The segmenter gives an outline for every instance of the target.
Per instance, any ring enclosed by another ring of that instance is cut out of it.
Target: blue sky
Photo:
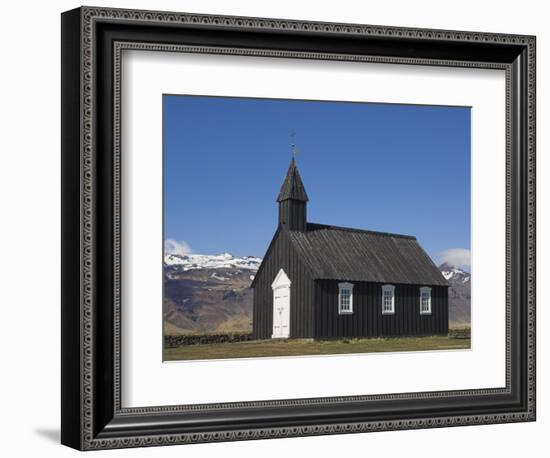
[[[296,130],[297,163],[309,197],[308,220],[312,222],[415,235],[436,263],[470,251],[470,108],[456,107],[304,101],[165,95],[163,107],[164,141],[164,238],[176,241],[196,253],[213,254],[227,251],[239,256],[252,255],[263,256],[277,225],[277,205],[275,200],[291,158],[291,131]],[[458,260],[454,263],[467,267],[466,261]]]

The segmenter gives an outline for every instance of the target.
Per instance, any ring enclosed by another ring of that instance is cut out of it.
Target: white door
[[[291,282],[285,272],[281,269],[277,275],[272,285],[273,291],[273,331],[272,338],[288,338],[290,335],[290,288]]]
[[[273,338],[289,338],[290,306],[290,287],[281,287],[274,290],[274,305],[273,328]]]

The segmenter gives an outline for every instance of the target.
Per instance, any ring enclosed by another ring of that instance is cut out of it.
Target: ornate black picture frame
[[[528,36],[237,17],[82,7],[62,14],[62,444],[83,450],[406,429],[525,421],[535,421],[535,37]],[[120,298],[120,56],[123,49],[336,60],[501,69],[506,71],[507,166],[506,189],[506,384],[504,388],[309,399],[132,408],[121,407]]]

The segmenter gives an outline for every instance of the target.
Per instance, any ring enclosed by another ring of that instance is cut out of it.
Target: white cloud
[[[182,240],[167,239],[164,243],[164,250],[165,254],[169,254],[186,255],[191,254],[193,251],[190,245],[186,241]]]
[[[470,250],[462,248],[452,248],[442,251],[439,256],[441,263],[445,262],[454,267],[470,270]]]

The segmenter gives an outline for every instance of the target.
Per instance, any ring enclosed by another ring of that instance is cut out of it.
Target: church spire
[[[299,172],[296,163],[294,156],[293,155],[284,181],[281,187],[279,194],[277,198],[277,203],[289,199],[306,202],[309,200]]]
[[[284,229],[302,231],[306,231],[306,218],[308,197],[295,161],[294,153],[285,178],[276,201],[279,203],[279,223]]]

